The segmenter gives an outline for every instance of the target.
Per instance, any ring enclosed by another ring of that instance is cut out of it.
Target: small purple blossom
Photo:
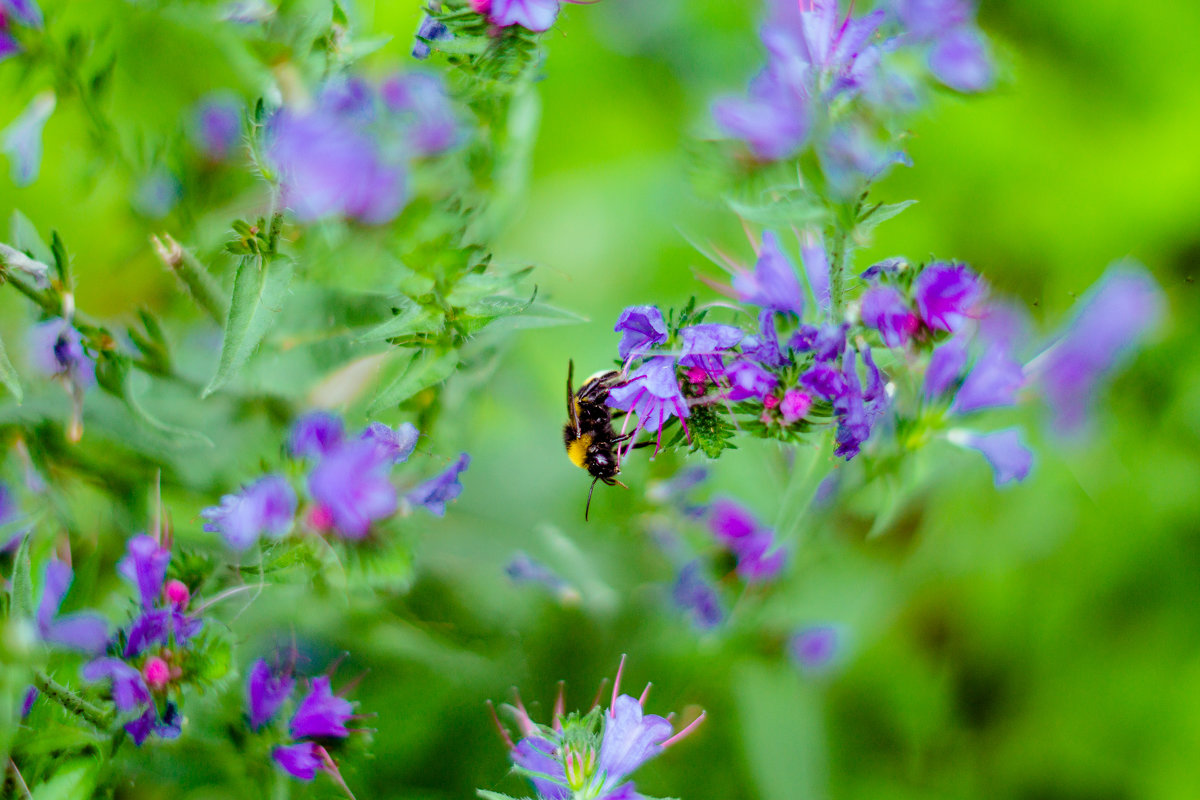
[[[138,718],[126,724],[124,728],[136,745],[140,746],[152,735],[165,739],[176,739],[182,734],[182,718],[176,705],[172,702],[168,702],[164,713],[160,718],[156,708],[153,704]]]
[[[368,535],[372,522],[392,515],[396,511],[398,500],[396,490],[389,478],[390,460],[374,442],[359,439],[343,442],[323,457],[308,477],[309,491],[313,498],[328,514],[334,528],[343,536],[350,539],[361,539]]]
[[[1021,363],[1012,358],[1005,348],[994,346],[988,348],[980,357],[963,382],[949,409],[955,413],[963,414],[986,409],[1010,406],[1016,404],[1016,395],[1025,383],[1025,374]]]
[[[872,283],[876,283],[883,276],[892,276],[898,274],[907,267],[907,263],[905,259],[901,257],[892,257],[876,263],[872,265],[866,270],[861,273],[860,277],[865,281]]]
[[[724,617],[716,589],[701,575],[702,563],[698,560],[693,560],[682,568],[672,589],[672,597],[675,605],[688,613],[696,627],[702,630],[712,629],[721,623]]]
[[[861,298],[860,313],[863,324],[878,331],[886,346],[894,348],[903,347],[920,326],[917,317],[910,309],[904,296],[895,288],[888,286],[874,286],[866,291]]]
[[[127,544],[127,554],[117,565],[118,573],[132,584],[138,591],[143,609],[153,608],[159,598],[170,559],[170,552],[160,547],[157,541],[151,536],[143,534],[131,538]]]
[[[11,124],[0,133],[0,149],[9,157],[11,178],[15,186],[22,187],[32,184],[38,177],[42,156],[42,137],[44,128],[56,106],[56,97],[53,91],[46,90],[36,95]]]
[[[822,235],[818,232],[808,230],[802,235],[801,246],[801,255],[808,283],[818,308],[826,313],[830,310],[832,301],[831,294],[829,259]]]
[[[775,161],[790,157],[802,146],[806,139],[811,125],[811,114],[806,93],[791,86],[776,73],[766,69],[751,82],[745,98],[733,96],[718,99],[712,106],[712,116],[720,132],[745,143],[754,156],[763,161]]]
[[[837,194],[847,198],[861,191],[863,184],[879,179],[895,164],[911,166],[911,159],[903,151],[894,149],[889,143],[881,141],[862,125],[847,122],[835,127],[818,149],[822,167],[833,191]]]
[[[659,309],[654,306],[645,305],[628,307],[621,314],[613,330],[623,335],[617,348],[621,359],[627,360],[644,355],[652,348],[667,341],[668,335],[665,322]]]
[[[763,309],[759,315],[760,332],[758,336],[750,336],[746,338],[741,347],[743,355],[767,367],[781,368],[788,365],[790,361],[782,351],[778,335],[775,318],[776,312],[769,309]]]
[[[463,452],[445,471],[421,484],[410,492],[406,497],[407,502],[416,506],[421,506],[434,515],[440,517],[445,516],[446,504],[460,496],[464,487],[460,482],[461,475],[470,465],[470,456]]]
[[[773,579],[782,569],[786,560],[786,553],[782,548],[774,548],[774,532],[761,525],[749,510],[728,499],[717,499],[710,507],[708,525],[716,540],[736,556],[738,561],[737,570],[740,577],[750,582],[760,582]]]
[[[762,401],[773,392],[778,384],[778,378],[758,364],[752,361],[740,360],[729,367],[725,374],[730,386],[724,397],[733,403],[751,399]]]
[[[137,670],[120,659],[106,657],[91,661],[82,668],[81,675],[86,681],[95,682],[110,680],[113,703],[119,712],[139,711],[146,704],[151,703],[151,695],[141,675]]]
[[[1074,315],[1059,334],[1056,342],[1030,365],[1030,371],[1036,374],[1043,395],[1051,411],[1055,428],[1063,434],[1079,430],[1085,423],[1095,395],[1106,378],[1116,369],[1161,317],[1163,309],[1162,293],[1152,277],[1139,265],[1125,261],[1111,267],[1090,291],[1076,303]]]
[[[0,15],[0,63],[8,58],[21,52],[22,49],[17,41],[10,34],[5,31],[3,23],[3,17]]]
[[[543,32],[553,26],[559,12],[560,0],[471,0],[475,10],[488,16],[489,21],[499,27],[518,25],[535,32]]]
[[[667,719],[661,716],[644,714],[640,701],[628,695],[620,695],[615,700],[606,718],[599,759],[600,770],[605,773],[605,786],[614,788],[645,762],[662,752],[662,744],[673,734],[673,727]]]
[[[192,129],[193,137],[199,150],[211,161],[220,161],[229,158],[240,143],[243,107],[241,101],[231,95],[219,93],[208,96],[197,105],[193,114]]]
[[[246,687],[250,726],[252,730],[257,730],[270,721],[293,691],[295,682],[291,675],[290,669],[273,669],[264,659],[259,659],[252,666],[248,676]]]
[[[272,751],[272,758],[281,769],[293,777],[303,781],[310,781],[314,779],[317,771],[321,769],[323,764],[322,759],[317,755],[318,746],[311,742],[302,742],[284,746],[277,746]]]
[[[807,672],[821,672],[826,670],[832,665],[839,654],[842,636],[838,628],[832,625],[815,625],[800,630],[791,637],[788,644],[788,651],[797,665]]]
[[[671,418],[678,417],[681,421],[687,418],[690,412],[677,380],[674,359],[670,357],[655,357],[648,360],[628,377],[625,382],[611,389],[606,403],[610,407],[629,412],[637,417],[637,430],[658,430],[658,446],[661,447],[662,429]]]
[[[819,363],[827,363],[835,361],[840,358],[845,349],[849,328],[847,324],[826,323],[820,326],[802,325],[789,341],[791,347],[800,352],[813,352],[815,361]]]
[[[766,230],[763,235],[761,249],[753,272],[741,272],[733,277],[733,287],[740,301],[751,303],[767,309],[800,315],[803,311],[802,291],[795,268],[781,248],[775,233]]]
[[[953,429],[946,434],[950,442],[961,447],[977,450],[987,459],[994,472],[995,486],[1001,486],[1013,481],[1021,481],[1027,476],[1032,466],[1033,453],[1022,443],[1019,428],[1011,428],[984,434],[961,429]]]
[[[385,106],[397,116],[409,151],[418,156],[428,156],[443,153],[458,144],[462,136],[453,104],[447,94],[445,83],[438,74],[424,72],[410,72],[391,76],[381,84],[380,94]]]
[[[415,426],[410,423],[404,423],[394,429],[380,422],[371,422],[359,437],[374,443],[379,450],[381,456],[387,459],[393,464],[404,463],[414,450],[420,435]]]
[[[544,564],[532,558],[523,552],[517,552],[504,569],[506,574],[515,584],[536,584],[545,588],[557,597],[564,600],[577,594],[561,577]]]
[[[412,51],[413,57],[422,60],[428,58],[431,52],[430,42],[450,41],[453,37],[444,24],[428,14],[424,14],[419,24],[414,40]]]
[[[928,64],[933,75],[946,86],[964,93],[976,93],[990,88],[994,81],[994,70],[986,39],[977,30],[962,28],[951,32],[939,39],[930,51],[928,58]]]
[[[36,612],[36,623],[39,635],[43,641],[92,655],[97,655],[104,651],[108,639],[107,622],[95,613],[79,613],[59,615],[59,610],[72,581],[73,575],[72,568],[62,561],[52,560],[45,567],[42,597]]]
[[[982,299],[985,288],[982,279],[964,264],[941,262],[935,262],[928,265],[914,280],[913,293],[919,315],[926,326],[934,330],[953,332],[959,330],[968,318],[978,315],[976,307]]]
[[[79,332],[64,319],[55,318],[34,324],[29,335],[29,356],[33,367],[46,376],[65,378],[81,388],[87,388],[95,383],[95,361],[83,347],[83,339]]]
[[[329,678],[323,676],[314,679],[309,694],[301,701],[288,726],[293,738],[346,738],[350,732],[344,725],[353,715],[353,703],[332,693]]]
[[[344,426],[341,418],[332,413],[324,411],[312,411],[301,416],[293,424],[289,440],[289,451],[295,458],[319,458],[329,453],[342,442],[344,435]]]
[[[785,392],[779,406],[780,417],[785,425],[791,425],[803,418],[811,408],[813,400],[810,394],[797,388],[792,388]]]
[[[737,346],[746,336],[740,329],[730,325],[708,323],[685,327],[680,330],[682,346],[679,364],[686,367],[697,367],[703,370],[710,380],[717,380],[725,371],[722,354]]]
[[[24,26],[36,30],[41,30],[44,23],[44,18],[40,8],[35,0],[0,0],[0,21],[6,16],[10,16]]]
[[[958,381],[967,362],[968,356],[967,339],[962,336],[956,336],[936,347],[931,355],[924,379],[923,390],[926,400],[932,401],[947,393]]]
[[[205,508],[200,515],[209,521],[204,526],[205,531],[221,533],[227,543],[236,550],[244,550],[254,544],[262,534],[276,539],[286,534],[295,515],[297,500],[294,490],[282,475],[273,474],[265,476],[245,487],[239,493],[222,496],[220,506]]]
[[[567,781],[565,769],[561,761],[555,754],[555,745],[545,739],[534,736],[529,736],[520,740],[513,749],[510,755],[515,765],[531,774],[530,779],[541,800],[568,800],[571,794],[566,785]],[[532,777],[540,774],[547,778]]]

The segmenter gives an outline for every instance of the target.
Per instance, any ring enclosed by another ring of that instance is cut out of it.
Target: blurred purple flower
[[[611,389],[607,401],[609,407],[629,412],[637,417],[637,430],[658,430],[658,447],[661,447],[662,427],[673,417],[678,417],[686,430],[686,424],[682,421],[689,416],[689,409],[680,389],[676,376],[674,359],[670,357],[655,357],[648,360],[628,377],[625,382]]]
[[[858,357],[854,348],[848,347],[843,357],[842,375],[844,388],[842,394],[833,399],[834,409],[838,416],[837,447],[834,454],[849,460],[858,454],[862,444],[869,439],[877,419],[883,412],[888,403],[882,376],[874,362],[869,348],[863,348],[862,357],[868,373],[868,383],[863,389],[857,370]]]
[[[134,210],[140,215],[149,219],[162,219],[174,208],[182,194],[182,186],[176,177],[164,167],[158,166],[153,168],[138,181],[130,202]]]
[[[160,547],[156,540],[148,535],[143,534],[131,538],[127,544],[127,554],[117,565],[117,572],[138,590],[143,610],[153,608],[160,596],[170,558],[170,552]]]
[[[428,58],[431,52],[430,42],[450,41],[453,37],[444,24],[424,13],[415,36],[412,51],[413,57],[422,60]]]
[[[994,69],[985,37],[977,31],[969,28],[961,28],[945,35],[935,43],[928,56],[928,64],[933,75],[946,86],[964,93],[974,93],[983,91],[991,87],[994,81]]]
[[[1005,347],[993,346],[984,351],[964,380],[950,407],[951,412],[962,414],[993,408],[1009,406],[1016,404],[1016,395],[1025,383],[1025,374],[1021,363],[1012,358]]]
[[[708,525],[716,540],[737,557],[737,572],[742,579],[751,582],[760,582],[774,579],[782,569],[786,560],[786,552],[781,548],[774,548],[774,533],[769,528],[763,527],[749,511],[736,502],[726,499],[718,499],[710,505]]]
[[[174,739],[180,737],[182,730],[182,718],[176,705],[172,702],[168,702],[161,718],[153,704],[138,718],[126,724],[124,728],[136,745],[141,746],[149,736],[154,735],[164,739]]]
[[[772,231],[765,231],[763,236],[761,249],[753,272],[741,272],[733,277],[733,287],[740,300],[768,309],[800,315],[803,311],[802,291],[795,268],[780,247],[777,237]]]
[[[491,22],[500,27],[519,25],[531,31],[540,32],[548,30],[554,23],[559,12],[560,0],[471,0],[472,6],[477,12],[486,14]]]
[[[741,347],[744,357],[754,360],[766,367],[780,368],[788,365],[790,361],[782,351],[778,335],[775,317],[777,313],[769,309],[763,309],[759,314],[759,321],[760,331],[759,335],[747,337]]]
[[[293,457],[316,459],[330,453],[342,442],[344,435],[344,427],[341,418],[332,413],[324,411],[312,411],[301,416],[293,424],[289,440],[289,450]]]
[[[407,146],[411,152],[419,156],[435,155],[446,151],[458,144],[462,137],[454,107],[447,94],[445,84],[440,75],[424,72],[410,72],[392,75],[381,84],[380,93],[386,107],[398,116]]]
[[[46,90],[36,95],[10,125],[1,132],[0,148],[10,160],[11,179],[16,186],[23,187],[32,184],[38,177],[42,156],[42,137],[44,128],[56,105],[56,97],[53,91]]]
[[[713,103],[712,115],[719,130],[730,137],[744,142],[754,156],[762,161],[775,161],[790,157],[803,145],[811,124],[806,94],[788,85],[768,68],[751,81],[746,98],[733,96],[723,97]]]
[[[262,534],[277,539],[287,533],[295,515],[297,500],[294,490],[283,476],[274,474],[262,477],[237,493],[222,496],[220,506],[203,509],[200,515],[210,521],[204,524],[204,530],[221,533],[230,547],[236,550],[244,550],[257,542]]]
[[[831,307],[831,293],[829,261],[822,234],[809,230],[802,233],[801,254],[807,280],[818,308],[827,313]]]
[[[1027,477],[1032,465],[1033,453],[1022,443],[1019,428],[1011,428],[983,434],[963,429],[953,429],[947,433],[948,440],[958,446],[977,450],[987,459],[993,470],[995,485],[1000,486],[1015,480],[1020,481]]]
[[[215,93],[208,96],[197,105],[193,114],[192,129],[193,137],[200,151],[210,160],[219,161],[228,158],[240,144],[243,105],[236,97],[225,93]]]
[[[117,658],[106,657],[91,661],[82,668],[81,675],[86,681],[95,682],[110,680],[113,703],[118,711],[123,712],[137,711],[151,701],[151,696],[139,671]]]
[[[317,745],[311,742],[301,742],[295,744],[275,747],[272,751],[272,758],[280,768],[293,777],[305,781],[310,781],[314,779],[317,771],[322,768],[323,762],[317,754]]]
[[[672,597],[676,605],[681,609],[688,612],[694,624],[702,630],[712,629],[721,623],[724,616],[716,589],[701,575],[702,563],[698,560],[692,560],[681,569],[672,590]]]
[[[894,348],[903,347],[918,329],[920,324],[916,315],[911,311],[905,298],[896,288],[879,285],[869,289],[862,295],[860,303],[860,314],[863,324],[878,331],[885,345]]]
[[[721,355],[739,344],[745,336],[741,329],[731,325],[708,323],[685,327],[679,330],[682,343],[681,354],[679,364],[686,367],[697,367],[703,370],[710,380],[716,380],[725,373],[724,363]]]
[[[861,273],[860,277],[864,280],[873,283],[877,282],[881,276],[893,276],[899,274],[907,265],[906,260],[902,257],[892,257],[876,263],[872,265],[866,270]]]
[[[41,9],[34,0],[0,0],[0,20],[9,15],[22,25],[37,30],[43,29],[44,19]]]
[[[461,473],[468,469],[471,459],[467,453],[462,453],[445,471],[421,484],[405,497],[410,504],[424,507],[429,512],[439,517],[445,516],[446,504],[460,496],[463,490],[460,480]]]
[[[64,377],[80,388],[87,388],[95,383],[95,361],[83,348],[83,339],[79,332],[64,319],[55,318],[34,324],[29,334],[29,354],[31,365],[47,377]]]
[[[961,335],[953,337],[935,348],[931,355],[924,379],[923,391],[927,401],[932,401],[947,393],[958,381],[966,364],[968,356],[967,339]]]
[[[571,794],[566,785],[567,781],[565,769],[562,763],[555,753],[555,745],[545,739],[534,736],[527,736],[519,741],[513,749],[510,756],[516,766],[531,773],[530,780],[537,792],[539,800],[569,800]],[[546,779],[533,777],[533,774],[546,776]]]
[[[21,52],[21,48],[19,44],[11,35],[6,32],[3,17],[0,15],[0,63],[8,58]]]
[[[840,358],[845,349],[849,324],[825,323],[819,326],[802,325],[789,341],[791,347],[800,352],[812,351],[816,362],[832,362]]]
[[[358,440],[344,441],[325,454],[308,477],[309,490],[314,500],[328,513],[333,526],[338,533],[349,539],[361,539],[368,535],[372,522],[392,515],[397,509],[397,492],[389,478],[390,460],[373,441]]]
[[[563,599],[576,594],[570,585],[544,564],[535,560],[523,552],[517,552],[505,567],[505,574],[516,584],[536,584],[544,587],[557,597]]]
[[[1055,428],[1062,433],[1077,431],[1085,424],[1095,396],[1103,382],[1123,361],[1157,323],[1163,312],[1163,296],[1155,281],[1142,266],[1132,262],[1121,262],[1109,268],[1101,279],[1076,304],[1072,319],[1065,325],[1054,344],[1030,364],[1030,371],[1035,374],[1044,397],[1051,410]]]
[[[289,669],[274,670],[264,659],[259,659],[252,666],[248,676],[246,690],[250,725],[252,730],[258,730],[272,718],[286,699],[292,694],[295,684]]]
[[[736,402],[751,399],[762,401],[765,397],[773,392],[778,384],[778,378],[753,361],[739,360],[730,366],[726,372],[726,377],[730,385],[725,395],[726,399],[732,402]]]
[[[345,738],[350,734],[345,724],[353,715],[353,703],[331,692],[330,678],[322,676],[314,679],[310,691],[300,703],[289,724],[289,729],[293,738]]]
[[[914,280],[913,295],[921,318],[929,329],[951,332],[959,330],[968,318],[979,315],[980,311],[977,307],[982,299],[985,289],[982,279],[964,264],[941,262],[932,262]]]
[[[664,319],[656,306],[645,305],[627,307],[621,314],[613,330],[623,335],[618,347],[618,352],[621,359],[626,361],[644,355],[652,348],[667,341],[668,336]]]
[[[21,707],[20,714],[21,721],[27,718],[32,709],[33,704],[38,696],[39,693],[36,687],[30,686],[25,693]]]
[[[863,184],[880,179],[893,164],[911,166],[912,162],[908,155],[900,150],[893,149],[889,143],[880,141],[861,124],[846,122],[835,127],[819,148],[819,155],[824,172],[834,193],[845,198],[861,192]]]
[[[41,640],[95,656],[104,651],[108,638],[107,621],[95,613],[77,613],[59,616],[59,611],[73,578],[72,568],[65,563],[57,560],[51,560],[45,567],[42,596],[36,612],[36,624]]]
[[[790,638],[788,645],[788,651],[797,665],[807,672],[821,672],[827,670],[834,662],[839,653],[841,636],[837,627],[830,625],[816,625],[799,630]]]
[[[359,437],[373,443],[379,450],[381,457],[385,458],[393,464],[399,464],[405,462],[414,450],[420,435],[415,426],[407,422],[394,429],[380,422],[371,422]]]

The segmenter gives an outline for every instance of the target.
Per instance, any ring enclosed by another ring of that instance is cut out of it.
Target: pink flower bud
[[[330,509],[322,505],[316,505],[311,508],[308,513],[307,518],[308,523],[311,528],[317,531],[325,531],[330,529],[333,524],[333,515]]]
[[[170,669],[168,665],[163,659],[153,655],[145,663],[143,669],[143,677],[148,687],[153,691],[162,691],[170,681]]]
[[[177,608],[185,608],[188,604],[190,600],[190,592],[187,586],[183,582],[173,579],[165,583],[164,592],[167,601]]]
[[[694,385],[698,387],[703,386],[707,383],[708,378],[704,369],[697,366],[690,367],[686,374],[687,380]]]
[[[768,409],[773,409],[780,404],[779,398],[773,395],[768,395],[763,398],[763,405]]]
[[[780,406],[780,410],[784,423],[789,425],[804,417],[812,407],[812,399],[810,395],[798,389],[790,389],[785,394]]]

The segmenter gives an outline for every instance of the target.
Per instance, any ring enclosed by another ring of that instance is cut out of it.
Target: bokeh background
[[[570,705],[585,706],[625,652],[631,686],[654,681],[650,710],[708,709],[701,732],[641,770],[637,787],[647,795],[702,799],[996,798],[1086,800],[1195,797],[1200,790],[1200,543],[1200,309],[1194,280],[1200,269],[1200,4],[1162,0],[1136,7],[1118,0],[993,0],[979,10],[1003,68],[999,89],[980,98],[942,97],[915,122],[907,146],[916,166],[898,170],[877,188],[878,200],[920,202],[880,228],[855,263],[898,254],[964,259],[1051,328],[1112,260],[1131,255],[1147,264],[1165,290],[1170,314],[1151,344],[1110,388],[1090,439],[1068,442],[1041,437],[1035,470],[1025,484],[997,492],[982,459],[933,447],[920,465],[927,480],[880,535],[871,537],[871,499],[802,520],[790,580],[768,604],[758,632],[699,634],[669,606],[670,567],[639,522],[646,487],[683,463],[672,453],[627,470],[632,491],[598,492],[589,524],[581,518],[588,482],[561,453],[562,396],[567,360],[585,374],[615,357],[614,320],[624,305],[716,299],[694,274],[720,275],[689,241],[750,253],[735,218],[697,197],[689,157],[693,139],[711,134],[706,112],[713,94],[738,89],[760,61],[752,0],[606,0],[593,6],[569,6],[549,40],[541,128],[527,203],[498,250],[501,259],[534,265],[540,295],[591,320],[577,325],[519,332],[485,387],[442,423],[441,437],[473,453],[465,493],[450,515],[419,532],[414,584],[377,602],[331,600],[293,589],[270,590],[236,624],[246,654],[268,637],[295,634],[317,661],[350,650],[344,675],[370,668],[355,695],[375,717],[372,755],[349,759],[344,773],[359,797],[466,798],[479,786],[521,795],[483,703],[508,699],[512,685],[547,716],[558,679],[566,681]],[[42,179],[27,189],[0,182],[0,217],[19,207],[43,228],[58,227],[77,254],[80,304],[101,317],[124,318],[140,305],[167,308],[176,289],[146,244],[156,225],[130,212],[131,183],[117,175],[89,182],[81,114],[63,107],[48,125]],[[121,65],[128,111],[165,128],[176,125],[185,100],[207,89],[247,87],[241,63],[197,32],[162,24],[160,3],[127,5]],[[221,766],[188,738],[137,754],[130,797],[226,798]],[[778,448],[747,444],[716,462],[706,493],[737,496],[768,520],[777,519],[784,480]],[[840,623],[849,642],[836,670],[806,675],[781,655],[783,633],[806,622]],[[357,3],[360,17],[396,37],[367,62],[381,71],[406,59],[418,2]],[[579,591],[573,603],[507,580],[503,567],[519,549],[549,564]],[[16,72],[6,68],[0,125],[28,100]],[[19,327],[26,309],[0,296],[5,331]],[[180,520],[180,537],[201,538],[196,520]],[[327,781],[310,789],[312,797],[336,794]]]

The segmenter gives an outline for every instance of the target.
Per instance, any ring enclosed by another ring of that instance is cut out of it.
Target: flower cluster
[[[543,32],[552,27],[564,2],[586,2],[590,0],[470,0],[470,6],[477,13],[485,16],[491,24],[501,28],[517,25],[536,32]]]
[[[408,422],[395,429],[374,421],[356,436],[347,436],[342,418],[328,412],[316,411],[304,415],[294,423],[288,446],[291,456],[312,466],[306,480],[307,495],[311,502],[304,517],[308,527],[318,532],[330,532],[345,540],[363,540],[370,535],[374,524],[400,511],[419,506],[438,516],[444,515],[447,503],[461,494],[460,474],[468,467],[470,458],[464,452],[448,469],[401,495],[390,476],[394,467],[407,461],[416,446],[420,433]],[[264,536],[278,540],[293,528],[298,502],[296,492],[283,474],[266,474],[234,494],[223,496],[220,504],[200,512],[208,521],[204,530],[219,532],[232,549],[246,550]]]
[[[312,104],[287,106],[277,111],[267,124],[265,138],[267,160],[278,174],[283,201],[303,222],[333,217],[344,217],[373,225],[392,221],[405,206],[408,163],[412,160],[440,154],[454,147],[463,136],[456,112],[439,76],[421,71],[392,75],[376,87],[355,76],[327,81]]]
[[[643,712],[650,685],[637,698],[619,693],[625,660],[623,656],[614,681],[610,708],[604,710],[597,705],[584,714],[566,714],[561,686],[551,724],[547,726],[534,723],[518,698],[515,706],[506,706],[515,719],[521,737],[514,743],[497,718],[496,723],[509,748],[515,772],[529,779],[539,800],[635,800],[639,797],[628,777],[644,763],[680,741],[696,729],[706,716],[703,711],[677,733],[670,719]]]
[[[118,564],[118,574],[134,586],[138,595],[137,614],[107,645],[108,654],[89,662],[82,670],[83,677],[90,682],[108,681],[114,707],[125,719],[124,728],[136,744],[141,745],[148,737],[175,738],[181,734],[182,716],[172,694],[178,694],[188,679],[190,646],[203,624],[203,619],[188,614],[192,594],[186,583],[166,577],[171,554],[150,535],[140,535],[130,539],[126,556]]]
[[[274,746],[270,755],[279,768],[294,778],[305,781],[313,781],[318,771],[324,771],[341,784],[340,773],[327,748],[347,739],[353,731],[345,725],[356,717],[353,703],[332,691],[330,677],[322,676],[313,679],[307,693],[297,705],[287,725],[287,743]],[[278,712],[292,696],[296,685],[291,661],[273,666],[260,658],[251,666],[246,685],[246,706],[249,725],[252,731],[259,731],[276,718],[283,718]]]
[[[35,0],[0,0],[0,62],[21,52],[22,48],[16,36],[15,28],[19,27],[34,30],[41,30],[44,23],[43,15]]]

